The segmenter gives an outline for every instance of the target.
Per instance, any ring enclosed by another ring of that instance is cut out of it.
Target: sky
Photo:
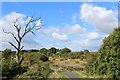
[[[47,48],[55,47],[61,49],[65,47],[69,48],[73,51],[78,51],[82,50],[87,49],[91,51],[97,51],[100,47],[102,43],[102,40],[110,34],[114,29],[114,28],[118,27],[118,3],[116,2],[3,2],[2,5],[2,17],[0,20],[0,27],[1,31],[3,29],[11,32],[16,33],[16,31],[12,25],[11,23],[17,18],[19,17],[20,19],[20,23],[23,24],[27,23],[26,22],[25,17],[27,16],[31,17],[32,15],[35,18],[41,17],[40,21],[38,22],[41,24],[47,24],[44,26],[42,26],[40,30],[34,31],[36,35],[35,37],[32,33],[31,35],[31,33],[25,36],[24,40],[22,41],[22,45],[24,45],[24,49],[39,49],[44,47]],[[1,35],[0,38],[2,41],[2,48],[0,49],[4,50],[6,48],[10,48],[14,50],[14,48],[9,44],[7,43],[10,41],[16,44],[16,43],[12,37],[12,36],[8,34],[2,33],[2,37]],[[24,25],[23,26],[22,28],[24,29]]]

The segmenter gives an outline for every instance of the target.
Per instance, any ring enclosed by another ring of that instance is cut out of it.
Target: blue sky
[[[105,36],[110,34],[117,25],[117,19],[118,7],[118,3],[116,2],[71,2],[3,2],[2,5],[2,17],[1,22],[3,22],[7,24],[8,20],[6,23],[5,21],[8,15],[11,17],[16,17],[13,15],[20,15],[31,16],[35,15],[35,17],[37,17],[41,16],[43,21],[42,20],[42,24],[46,24],[46,26],[42,27],[40,31],[36,31],[34,32],[38,35],[37,36],[29,35],[25,38],[25,42],[24,40],[22,44],[27,46],[23,49],[29,49],[34,48],[39,49],[43,47],[49,48],[51,47],[62,48],[67,47],[71,49],[73,51],[79,51],[84,49],[88,49],[92,51],[94,51],[98,49],[102,43],[102,40]],[[3,49],[7,47],[13,48],[9,46],[7,46],[7,43],[3,42],[6,44],[3,44]],[[31,45],[31,46],[28,45],[32,44]],[[110,23],[109,25],[107,24]]]
[[[62,25],[62,23],[63,23],[67,24],[65,23],[73,24],[72,22],[72,18],[71,16],[75,13],[80,11],[80,6],[85,3],[79,2],[71,2],[73,3],[69,2],[65,3],[66,2],[50,2],[52,3],[46,2],[24,2],[18,3],[20,2],[15,2],[11,3],[9,2],[7,3],[3,3],[2,6],[2,14],[5,15],[9,14],[10,12],[14,12],[14,11],[18,13],[22,13],[30,16],[34,15],[38,17],[41,16],[45,23],[50,26],[53,25]],[[96,2],[92,3],[91,1],[91,4],[94,4],[102,7],[106,7],[107,9],[111,9],[115,10],[115,9],[117,10],[118,9],[117,6],[117,2],[103,2],[99,3],[101,2],[95,3]]]

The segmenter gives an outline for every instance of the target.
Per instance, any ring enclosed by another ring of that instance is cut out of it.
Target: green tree
[[[103,75],[101,74],[107,75],[108,79],[109,78],[119,79],[120,77],[120,28],[115,28],[117,29],[114,29],[113,33],[112,33],[107,37],[105,37],[104,41],[103,39],[103,44],[102,44],[100,49],[98,51],[100,55],[95,61],[97,61],[98,64],[96,70],[95,68],[95,72],[101,75]],[[94,67],[91,67],[92,71]],[[92,64],[94,64],[93,62]]]
[[[59,51],[62,53],[70,53],[72,51],[68,48],[64,48]]]
[[[89,53],[89,50],[85,49],[84,52],[85,54]]]
[[[48,55],[48,56],[56,53],[57,51],[57,49],[53,47],[49,49],[47,53]]]
[[[45,48],[41,48],[40,51],[40,53],[47,54],[47,49]]]
[[[107,64],[103,66],[106,67],[105,71],[108,75],[109,77],[116,78],[120,78],[120,28],[116,28],[113,32],[113,33],[109,35],[111,36],[106,37],[103,41],[103,43],[100,49],[99,50],[100,55],[101,54],[99,58],[98,59],[99,63],[102,64]]]

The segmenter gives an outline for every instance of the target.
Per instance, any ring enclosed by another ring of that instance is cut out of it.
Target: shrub
[[[47,51],[49,51],[45,48],[41,48],[43,49],[40,49],[40,53],[47,55]]]
[[[39,50],[33,49],[27,51],[31,52],[39,52]]]
[[[64,59],[60,59],[60,61],[64,61]]]
[[[20,75],[17,75],[16,78],[32,78],[36,80],[40,80],[38,79],[42,80],[43,79],[44,80],[47,78],[52,71],[51,68],[50,68],[48,63],[44,63],[42,62],[39,64],[37,64],[32,67],[34,68],[31,68],[26,72]],[[41,79],[39,78],[43,78]]]
[[[89,52],[89,50],[85,49],[84,52],[86,54],[90,53]]]
[[[12,53],[11,49],[5,49],[2,53],[2,58],[9,59],[11,58]]]
[[[102,75],[104,74],[108,76],[108,78],[110,78],[119,79],[120,77],[120,43],[119,45],[120,41],[120,28],[116,28],[113,32],[113,33],[109,35],[110,36],[104,38],[103,43],[101,46],[101,47],[98,52],[99,52],[100,56],[96,59],[91,61],[94,63],[90,63],[89,61],[89,65],[91,65],[91,69],[90,67],[89,72],[93,73],[91,74],[96,73]],[[97,66],[92,66],[92,65],[96,65]]]
[[[53,47],[48,50],[49,55],[54,54],[57,52],[57,49]]]
[[[72,51],[68,48],[64,48],[59,51],[62,53],[70,53]]]
[[[44,55],[40,55],[40,59],[39,57],[40,60],[45,62],[48,61],[48,57]]]
[[[6,80],[14,78],[15,75],[20,74],[21,74],[27,71],[27,67],[25,67],[17,66],[17,64],[14,59],[12,63],[11,63],[4,59],[2,61],[2,79],[8,79]]]
[[[82,51],[80,51],[80,54],[84,54],[84,52]]]

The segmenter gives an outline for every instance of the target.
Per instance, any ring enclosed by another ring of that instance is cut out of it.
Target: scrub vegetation
[[[2,63],[1,68],[2,66],[2,79],[4,80],[20,78],[28,78],[31,80],[33,79],[38,80],[41,78],[45,80],[45,79],[52,78],[70,78],[63,73],[64,72],[68,71],[72,73],[81,78],[107,78],[120,79],[120,34],[120,28],[116,28],[109,36],[104,38],[103,41],[103,43],[98,51],[94,52],[90,52],[89,50],[84,50],[76,52],[72,52],[69,48],[57,49],[54,47],[53,47],[49,49],[43,48],[39,50],[31,49],[33,50],[21,50],[20,52],[20,56],[23,57],[24,57],[24,59],[20,65],[18,67],[18,63],[16,61],[16,53],[10,49],[6,49],[2,51],[2,57],[1,59]]]

